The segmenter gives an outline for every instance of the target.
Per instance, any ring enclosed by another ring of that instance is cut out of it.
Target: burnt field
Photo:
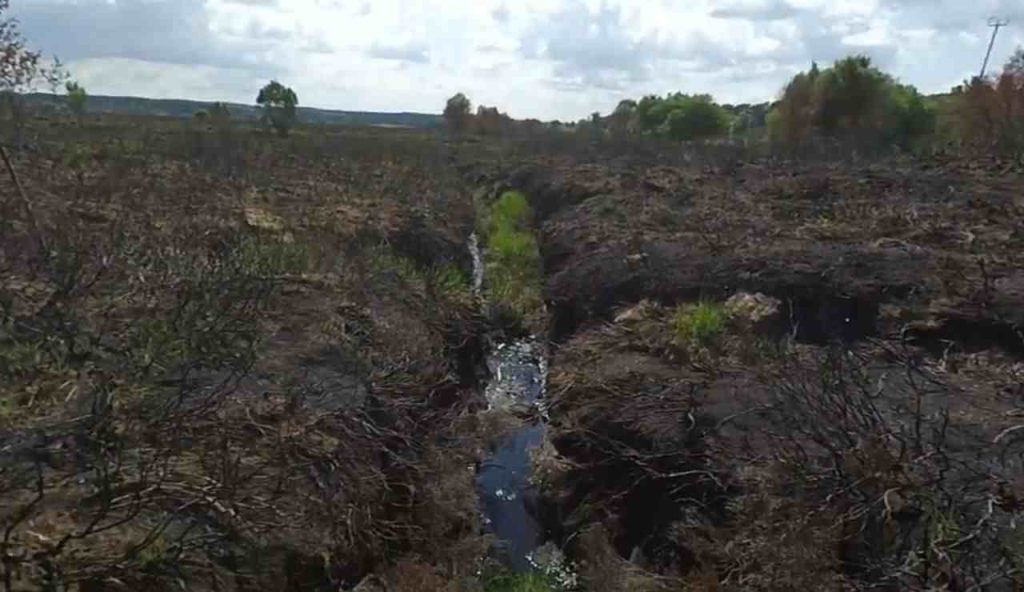
[[[1022,330],[1024,207],[1020,175],[1006,169],[933,159],[824,163],[728,160],[728,166],[663,164],[658,159],[553,157],[514,165],[466,167],[476,182],[499,189],[514,187],[530,196],[535,209],[554,349],[548,391],[552,445],[559,452],[542,468],[552,521],[580,563],[582,578],[600,590],[751,589],[887,589],[1010,590],[1021,586],[1020,496],[1024,334]]]
[[[501,435],[524,418],[486,411],[487,351],[506,336],[532,332],[547,342],[546,441],[533,454],[537,498],[530,505],[550,545],[562,549],[580,590],[1016,590],[1024,584],[1024,465],[1024,184],[1018,171],[994,165],[931,157],[812,162],[591,151],[527,140],[488,145],[415,130],[307,127],[283,139],[243,127],[216,129],[191,122],[105,116],[74,127],[33,120],[0,187],[0,590],[557,590],[548,577],[509,577],[487,551],[494,541],[480,518],[473,471]],[[480,216],[511,191],[523,194],[530,210],[509,224],[508,247],[535,246],[538,261],[517,251],[488,273],[539,285],[501,293],[513,302],[498,307],[493,291],[475,292],[469,238],[477,231],[492,253],[502,253]]]

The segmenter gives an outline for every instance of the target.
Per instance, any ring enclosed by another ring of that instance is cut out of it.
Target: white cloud
[[[1014,18],[1013,25],[1002,30],[992,61],[999,65],[1024,38],[1024,4],[1017,0],[567,0],[373,0],[21,0],[11,9],[23,22],[23,30],[34,45],[65,60],[91,92],[248,101],[265,79],[278,78],[296,89],[305,105],[345,109],[439,111],[447,97],[461,90],[478,103],[496,105],[518,117],[579,119],[596,110],[609,111],[621,98],[674,91],[709,92],[726,101],[758,101],[773,98],[791,75],[815,61],[826,63],[850,53],[866,53],[903,80],[930,92],[942,91],[977,72],[988,41],[987,16],[998,15]]]

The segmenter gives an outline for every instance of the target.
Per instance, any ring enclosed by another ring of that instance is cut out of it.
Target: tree
[[[880,144],[906,146],[934,129],[934,112],[913,87],[899,84],[894,78],[876,68],[867,56],[852,56],[837,61],[829,68],[821,70],[814,63],[808,72],[797,74],[787,85],[782,96],[768,115],[769,136],[775,144],[791,147],[798,146],[816,133],[827,137],[866,140]]]
[[[28,49],[18,27],[19,23],[15,20],[6,16],[9,5],[9,0],[0,0],[0,92],[20,92],[28,88],[40,74],[41,62],[41,54]]]
[[[1004,72],[1016,75],[1024,75],[1024,47],[1018,47],[1006,64],[1004,68]]]
[[[482,105],[478,107],[475,119],[475,128],[480,134],[489,135],[499,135],[509,132],[512,126],[512,119],[506,114],[502,113],[495,107],[486,107]]]
[[[467,130],[472,118],[471,109],[472,105],[468,98],[462,93],[457,93],[447,101],[443,116],[450,130],[455,133],[461,133]]]
[[[665,122],[665,135],[676,140],[703,140],[724,134],[728,130],[730,119],[729,114],[708,95],[684,96],[674,97],[673,103]]]
[[[797,74],[785,87],[782,98],[769,113],[767,120],[770,139],[775,143],[791,146],[796,145],[808,135],[814,124],[814,115],[815,87],[821,72],[816,63],[812,63],[812,67],[809,72]]]
[[[68,81],[65,86],[67,94],[67,104],[80,126],[83,122],[86,111],[87,94],[84,88],[78,83],[74,81]]]
[[[890,88],[895,84],[891,77],[872,66],[870,58],[863,56],[851,56],[838,61],[817,79],[815,89],[816,125],[827,134],[833,135],[842,130],[878,129],[881,124],[880,120],[888,105]]]
[[[622,101],[611,117],[613,129],[618,129],[625,125],[625,129],[642,131],[647,134],[657,135],[681,141],[694,140],[702,140],[721,135],[727,132],[732,118],[727,110],[715,102],[710,95],[688,95],[676,92],[663,97],[652,95],[645,96],[638,102]]]
[[[1024,52],[1018,51],[1008,63],[999,77],[995,80],[976,78],[955,90],[951,98],[952,116],[957,139],[965,146],[973,150],[1018,158],[1024,156],[1024,67]]]
[[[272,81],[260,90],[256,100],[257,104],[263,108],[263,114],[261,119],[265,126],[272,127],[280,135],[285,137],[297,121],[296,108],[298,101],[296,93],[290,88],[283,85],[277,81]]]
[[[622,137],[631,135],[638,130],[637,102],[631,99],[627,99],[619,102],[612,114],[609,117],[609,128],[612,134],[617,137]]]
[[[50,67],[43,63],[40,52],[29,50],[20,31],[18,21],[7,16],[10,0],[0,0],[0,112],[5,112],[14,124],[15,140],[19,141],[23,120],[23,105],[18,95],[32,88],[34,84],[40,80],[47,81],[52,86],[57,86],[63,75],[63,70],[55,59]]]

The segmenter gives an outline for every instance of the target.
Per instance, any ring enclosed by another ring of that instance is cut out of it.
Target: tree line
[[[480,106],[474,115],[469,99],[461,92],[447,101],[443,116],[452,133],[498,134],[525,127],[542,129],[585,132],[608,140],[647,137],[678,141],[719,141],[727,138],[764,141],[777,150],[797,150],[819,141],[833,141],[866,148],[892,148],[909,150],[924,146],[952,145],[965,150],[982,150],[1010,156],[1024,156],[1024,50],[1019,48],[998,76],[972,79],[944,95],[927,96],[876,67],[866,55],[847,56],[822,69],[816,63],[787,82],[776,102],[735,105],[719,104],[711,95],[674,93],[622,100],[608,116],[597,113],[576,123],[516,121],[494,108]]]

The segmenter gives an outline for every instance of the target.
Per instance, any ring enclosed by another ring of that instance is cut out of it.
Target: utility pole
[[[990,17],[987,25],[993,29],[992,35],[985,57],[979,78],[980,79],[984,79],[987,67],[996,38],[1000,28],[1007,26],[1010,22],[1006,19],[1002,19],[995,17]]]

